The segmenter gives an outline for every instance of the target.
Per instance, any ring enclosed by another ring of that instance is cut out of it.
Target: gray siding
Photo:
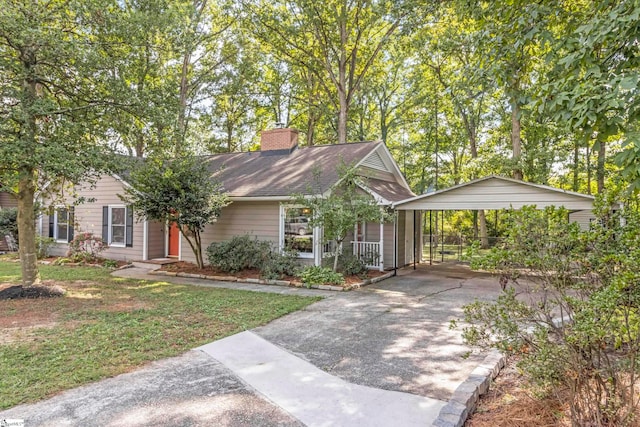
[[[4,192],[0,192],[0,208],[8,208],[17,207],[17,201],[13,196],[8,193]]]
[[[157,222],[149,222],[147,231],[148,231],[148,259],[161,258],[166,255],[165,250],[165,228],[164,224]],[[135,236],[134,241],[135,243]]]
[[[280,212],[280,202],[233,202],[222,210],[221,215],[215,224],[208,225],[202,235],[203,252],[208,247],[210,243],[228,240],[235,236],[247,234],[261,240],[271,241],[275,247],[279,243]],[[192,250],[182,235],[181,237],[181,259],[190,262],[195,262]]]
[[[595,220],[596,218],[592,210],[583,210],[581,211],[571,212],[569,215],[569,220],[572,222],[577,222],[582,230],[588,230],[590,226],[592,220]]]
[[[123,193],[123,183],[109,175],[103,175],[93,189],[88,186],[79,186],[75,188],[76,196],[95,199],[91,202],[86,202],[75,206],[75,234],[83,232],[90,232],[97,236],[102,236],[102,207],[110,205],[124,205],[117,195]],[[110,247],[100,255],[106,258],[129,261],[142,259],[143,245],[143,222],[134,221],[133,228],[133,247]],[[68,248],[68,244],[56,243],[51,251],[51,255],[64,256]],[[48,216],[44,215],[42,219],[42,235],[48,236]],[[64,198],[64,203],[72,205],[74,199],[71,195]],[[45,207],[49,204],[45,199]],[[73,192],[65,192],[68,194]]]
[[[403,267],[405,264],[405,239],[406,229],[405,225],[406,221],[406,214],[401,210],[398,214],[398,267]],[[386,248],[385,249],[385,260],[387,259]],[[393,241],[393,234],[390,236],[390,240]],[[389,259],[393,261],[393,256],[390,256]],[[393,246],[391,250],[393,254]],[[386,233],[386,226],[385,231]]]
[[[414,201],[401,205],[399,209],[436,210],[449,210],[500,209],[512,207],[518,209],[525,205],[535,205],[540,208],[548,206],[564,206],[568,209],[591,209],[594,200],[588,196],[581,196],[564,192],[547,189],[521,183],[492,178],[465,186],[423,196]]]

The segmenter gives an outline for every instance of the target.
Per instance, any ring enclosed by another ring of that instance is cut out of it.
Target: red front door
[[[176,222],[172,222],[169,227],[168,250],[168,257],[179,257],[179,251],[180,233]]]

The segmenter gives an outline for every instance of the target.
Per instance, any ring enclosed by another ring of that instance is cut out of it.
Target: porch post
[[[383,217],[381,214],[380,225],[380,232],[379,245],[379,249],[381,253],[379,254],[380,258],[379,267],[379,271],[384,271],[384,222]],[[381,213],[382,215],[382,211],[381,209]]]
[[[143,224],[143,243],[142,260],[146,261],[147,259],[148,261],[148,222],[146,219]]]

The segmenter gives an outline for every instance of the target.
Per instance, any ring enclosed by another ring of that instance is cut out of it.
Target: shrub
[[[359,257],[355,255],[344,254],[340,257],[338,269],[345,275],[361,275],[367,273],[367,268],[364,260]]]
[[[36,235],[36,244],[37,258],[40,259],[46,258],[50,255],[49,251],[51,247],[55,244],[55,240],[53,238]]]
[[[235,273],[246,269],[261,268],[270,256],[271,248],[270,242],[262,241],[252,238],[248,234],[243,236],[234,236],[230,241],[216,242],[210,244],[206,251],[210,265],[224,272]]]
[[[301,272],[299,276],[304,283],[309,286],[312,285],[320,285],[324,284],[331,285],[342,285],[344,282],[344,278],[342,274],[335,272],[329,268],[317,266],[306,266]]]
[[[101,252],[109,247],[104,242],[101,237],[98,237],[89,232],[77,233],[69,244],[69,249],[66,255],[75,262],[95,262]]]
[[[272,250],[263,264],[261,268],[261,274],[265,279],[274,280],[282,279],[285,276],[296,276],[300,268],[297,258],[297,251],[285,251],[283,254],[276,250]]]
[[[342,272],[341,273],[346,276],[355,275],[362,275],[367,272],[367,268],[364,260],[352,254],[344,253],[339,257],[338,264],[338,272]],[[325,258],[323,261],[323,266],[328,267],[333,266],[333,259]]]
[[[103,263],[103,267],[108,268],[116,268],[118,264],[117,261],[108,259],[105,259]]]
[[[8,235],[12,237],[17,243],[18,239],[17,212],[17,208],[8,208],[0,210],[0,238],[4,239],[4,236]]]
[[[494,302],[478,301],[464,308],[466,326],[463,333],[465,342],[483,347],[492,347],[521,356],[519,366],[532,383],[541,391],[567,397],[573,425],[605,426],[612,425],[626,425],[632,420],[639,401],[636,391],[640,357],[640,213],[626,208],[617,212],[600,206],[599,217],[588,231],[580,231],[576,224],[567,224],[567,211],[550,208],[542,212],[528,207],[510,214],[510,226],[501,246],[493,248],[490,254],[473,260],[472,264],[499,274],[504,293]],[[530,274],[522,278],[523,270]]]

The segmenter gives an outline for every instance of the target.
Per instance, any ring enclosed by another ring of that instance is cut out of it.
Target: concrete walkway
[[[409,427],[431,425],[446,402],[410,394],[384,390],[352,384],[331,375],[279,348],[251,332],[244,332],[201,347],[201,350],[218,360],[235,374],[266,397],[309,427],[352,426],[386,427],[395,425]]]

